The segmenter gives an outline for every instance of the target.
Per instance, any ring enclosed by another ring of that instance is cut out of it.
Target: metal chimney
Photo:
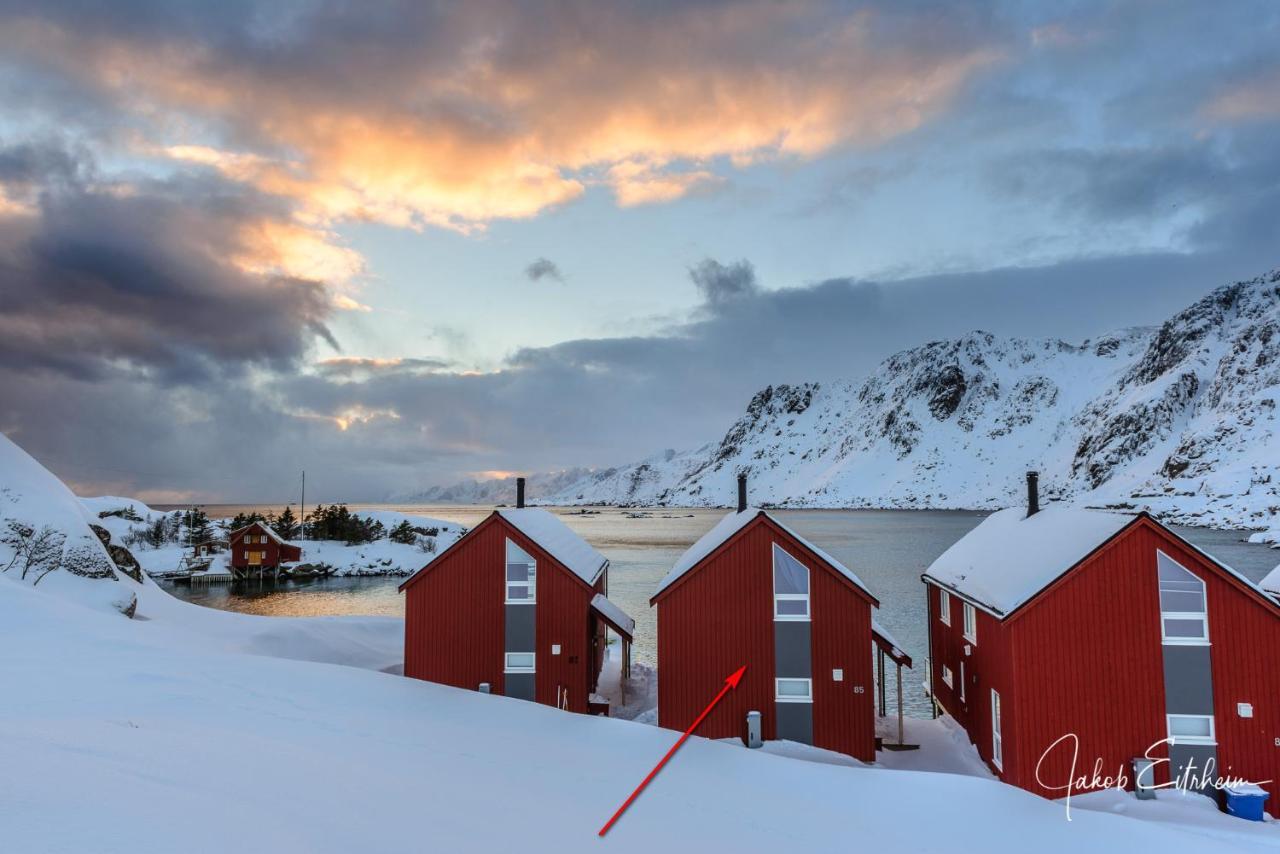
[[[738,504],[737,508],[738,512],[744,512],[747,508],[747,476],[745,472],[738,475]]]
[[[1038,472],[1029,470],[1026,474],[1027,486],[1027,518],[1039,512]]]
[[[525,488],[526,480],[523,476],[516,479],[516,508],[525,508]]]

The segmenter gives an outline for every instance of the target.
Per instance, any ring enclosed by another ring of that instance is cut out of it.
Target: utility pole
[[[300,518],[302,540],[306,540],[306,525],[305,502],[305,471],[303,469],[301,483],[301,497],[300,504],[301,520]]]

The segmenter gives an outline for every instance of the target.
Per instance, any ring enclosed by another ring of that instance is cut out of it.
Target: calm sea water
[[[928,706],[917,686],[922,680],[927,641],[921,573],[944,550],[982,520],[985,514],[955,511],[775,511],[785,523],[853,569],[883,604],[877,617],[918,664],[915,673],[904,675],[908,713],[927,716]],[[610,597],[637,620],[635,659],[651,665],[655,662],[655,612],[648,605],[648,597],[682,552],[724,515],[724,510],[639,511],[640,519],[627,516],[628,512],[604,507],[597,513],[583,514],[567,509],[558,510],[567,524],[610,559]],[[403,599],[398,593],[399,578],[352,578],[286,582],[277,586],[257,587],[250,585],[171,588],[177,596],[208,606],[247,613],[288,616],[341,615],[403,615]],[[1181,535],[1257,582],[1280,560],[1280,553],[1245,542],[1245,533],[1179,527]],[[492,507],[379,505],[378,509],[412,512],[473,526],[490,513]],[[211,516],[233,515],[248,506],[207,507]]]

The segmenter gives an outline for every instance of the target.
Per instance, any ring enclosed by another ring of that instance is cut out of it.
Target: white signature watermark
[[[1098,757],[1090,771],[1078,774],[1079,738],[1075,733],[1067,733],[1054,742],[1042,753],[1036,767],[1036,781],[1045,790],[1065,793],[1066,820],[1071,821],[1071,797],[1074,792],[1095,791],[1108,788],[1127,789],[1132,781],[1123,763],[1114,774],[1104,773],[1104,761]],[[1217,776],[1216,758],[1210,757],[1203,768],[1198,770],[1194,758],[1188,760],[1180,773],[1165,783],[1155,783],[1156,769],[1169,763],[1169,758],[1151,755],[1159,748],[1173,743],[1172,739],[1166,738],[1152,744],[1142,756],[1151,763],[1143,768],[1134,786],[1149,790],[1178,789],[1190,791],[1201,791],[1211,788],[1219,790],[1227,788],[1250,785],[1264,785],[1272,780],[1252,781],[1231,775]],[[1047,782],[1042,776],[1042,767],[1051,754],[1060,749],[1071,751],[1070,772],[1065,782]]]

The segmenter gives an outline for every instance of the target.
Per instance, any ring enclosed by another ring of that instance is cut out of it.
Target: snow
[[[607,563],[607,559],[561,521],[554,513],[538,508],[503,508],[495,512],[535,542],[559,562],[588,584],[593,585]]]
[[[131,605],[135,595],[115,568],[105,547],[89,526],[99,522],[95,514],[90,514],[66,486],[8,438],[0,433],[0,568],[8,578],[111,611],[117,617]],[[27,531],[26,544],[38,539],[45,543],[44,558],[34,563],[25,561],[21,554],[31,554],[16,538],[21,531]]]
[[[278,544],[283,545],[294,545],[285,540],[269,525],[264,522],[254,521],[229,533],[231,540],[238,539],[238,535],[253,529],[268,536]]]
[[[591,601],[590,606],[627,634],[629,641],[634,635],[635,621],[619,607],[608,599],[602,594],[596,594]]]
[[[31,585],[0,572],[0,624],[7,647],[0,659],[0,819],[6,851],[121,854],[246,851],[298,852],[519,850],[526,852],[695,850],[776,851],[846,849],[854,832],[869,833],[885,854],[937,847],[921,830],[920,815],[946,831],[946,847],[956,850],[1020,851],[1032,839],[1038,852],[1157,850],[1171,854],[1262,850],[1277,843],[1275,828],[1207,814],[1202,801],[1188,808],[1161,795],[1158,812],[1131,799],[1100,810],[1078,809],[1068,824],[1061,805],[970,774],[855,765],[784,742],[756,752],[694,736],[601,843],[595,832],[674,742],[677,733],[618,719],[571,714],[546,706],[389,675],[400,666],[404,621],[393,618],[274,618],[209,610],[178,601],[150,580],[67,578],[137,597],[137,618],[129,620],[74,584]],[[36,523],[56,519],[77,537],[85,526],[83,505],[37,465],[25,474],[8,456],[0,467],[0,488],[10,497],[22,486],[21,506]],[[627,685],[646,705],[654,700],[652,671],[638,667]]]
[[[333,632],[338,660],[352,620],[258,619],[212,611],[190,628],[195,607],[145,596],[146,622],[108,616],[0,579],[0,620],[23,652],[0,658],[0,680],[6,687],[0,744],[0,811],[7,847],[25,852],[129,852],[261,850],[311,852],[457,850],[586,851],[605,844],[620,853],[665,850],[831,850],[848,846],[851,828],[874,826],[877,849],[891,854],[921,849],[919,815],[927,811],[932,827],[946,827],[949,848],[993,850],[992,827],[1008,840],[1035,839],[1037,850],[1051,852],[1088,850],[1241,851],[1264,835],[1243,830],[1231,841],[1082,809],[1067,824],[1061,806],[1003,785],[966,776],[818,763],[692,738],[601,844],[595,832],[676,738],[673,732],[620,720],[570,714],[551,708],[335,664],[290,660],[235,650],[242,628],[278,621],[285,648]]]
[[[1260,583],[1261,589],[1280,600],[1280,566],[1276,566]]]
[[[748,507],[743,510],[729,513],[691,546],[677,561],[660,583],[652,597],[657,597],[664,590],[700,563],[721,545],[730,539],[758,516],[763,514],[816,555],[820,559],[871,595],[869,590],[859,577],[840,562],[796,533],[773,516],[758,507]]]
[[[881,637],[892,649],[892,656],[896,658],[907,657],[904,649],[893,636],[878,620],[873,617],[872,622],[872,627],[873,633]]]
[[[1280,361],[1273,329],[1280,321],[1279,272],[1216,289],[1157,327],[1127,329],[1082,342],[1010,338],[979,332],[902,351],[883,361],[866,379],[770,386],[758,392],[720,440],[686,452],[669,451],[632,464],[593,471],[553,492],[540,491],[547,503],[688,506],[722,506],[736,494],[734,482],[739,471],[748,471],[757,503],[797,508],[997,509],[1021,498],[1026,470],[1040,470],[1043,494],[1091,505],[1146,509],[1169,523],[1249,529],[1280,527],[1280,431],[1274,430],[1274,402],[1280,390]]]
[[[1025,508],[1011,508],[994,513],[954,544],[928,567],[925,576],[1002,616],[1010,613],[1137,518],[1132,515],[1051,505],[1027,518]]]

